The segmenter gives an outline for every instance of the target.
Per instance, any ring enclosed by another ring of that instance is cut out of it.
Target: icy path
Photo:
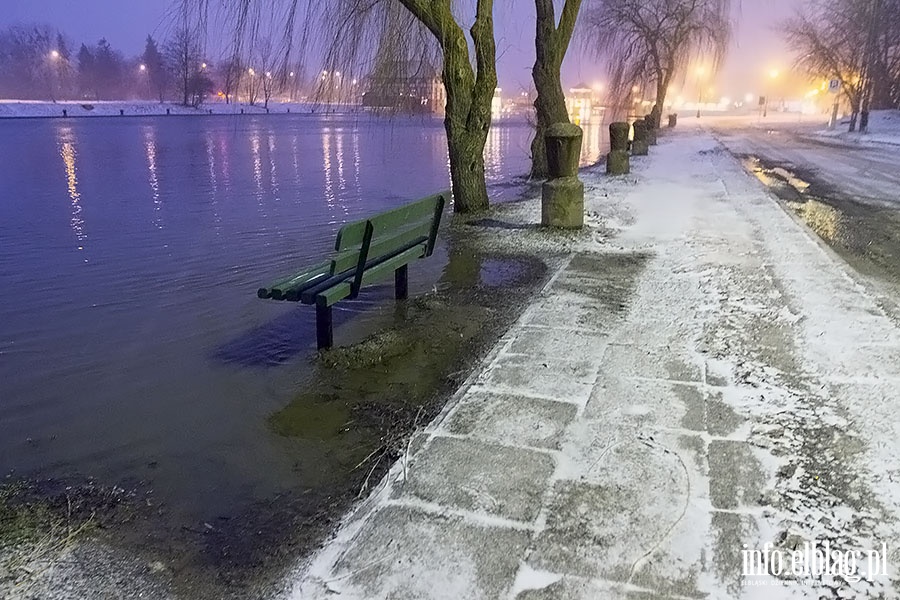
[[[665,138],[629,177],[612,180],[598,174],[586,175],[590,208],[620,230],[611,242],[588,243],[574,253],[435,424],[411,443],[408,459],[396,465],[382,489],[347,519],[336,537],[294,576],[294,599],[387,598],[397,599],[740,598],[899,597],[893,577],[898,560],[900,485],[900,333],[866,289],[833,254],[815,241],[708,134],[682,132]],[[861,580],[850,583],[805,563],[804,542],[827,543],[840,552],[879,550],[887,543],[889,576],[868,574],[866,557],[859,561]],[[782,576],[743,576],[744,550],[761,550],[769,542],[784,559]],[[793,550],[799,551],[800,583],[789,577]]]

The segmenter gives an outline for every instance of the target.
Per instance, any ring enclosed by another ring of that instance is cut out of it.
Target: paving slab
[[[463,598],[490,600],[503,597],[512,587],[522,554],[528,542],[527,533],[510,529],[489,527],[470,523],[459,517],[435,515],[404,507],[388,506],[379,511],[355,540],[352,547],[334,567],[334,576],[330,581],[318,582],[318,588],[331,597],[388,598],[396,600],[418,600],[425,598],[456,600]],[[443,557],[441,561],[433,560],[436,555]]]
[[[438,436],[413,459],[407,470],[408,478],[404,485],[396,488],[393,495],[398,498],[410,496],[447,507],[483,513],[516,521],[529,522],[535,519],[540,509],[544,487],[553,473],[555,466],[553,458],[547,453],[465,439]]]
[[[520,396],[475,392],[468,395],[443,426],[451,433],[458,435],[466,435],[488,442],[504,443],[510,445],[544,448],[558,450],[566,427],[576,416],[577,408],[574,404]]]

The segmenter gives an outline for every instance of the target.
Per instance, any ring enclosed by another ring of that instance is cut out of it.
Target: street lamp
[[[702,94],[702,90],[701,79],[705,73],[705,68],[701,66],[697,68],[696,72],[697,76],[698,101],[697,106],[697,110],[696,117],[699,119],[701,116]]]
[[[60,53],[56,50],[52,50],[50,53],[50,55],[51,59],[55,60],[59,58],[60,58]]]
[[[139,71],[141,72],[145,72],[147,68],[145,64],[140,64],[139,67]]]
[[[772,68],[768,74],[771,81],[770,82],[765,99],[763,113],[763,117],[767,117],[767,111],[769,100],[775,80],[777,79],[780,73],[778,69]]]

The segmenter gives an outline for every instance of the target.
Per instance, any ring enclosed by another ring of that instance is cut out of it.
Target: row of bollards
[[[649,147],[658,143],[658,129],[655,115],[651,114],[637,120],[632,124],[625,122],[612,123],[609,127],[610,139],[610,151],[607,158],[607,175],[621,175],[630,173],[630,156],[645,156],[649,154]],[[629,133],[633,132],[629,153]],[[670,127],[672,122],[670,117]]]
[[[566,122],[551,125],[545,132],[545,143],[549,177],[542,187],[541,222],[543,226],[570,229],[578,229],[584,226],[584,185],[578,177],[583,132],[579,126]],[[629,174],[630,170],[630,156],[649,155],[649,146],[657,144],[657,130],[660,116],[655,112],[630,124],[626,122],[616,122],[609,125],[610,141],[610,151],[607,158],[607,173],[611,175]],[[674,125],[670,116],[670,126]]]

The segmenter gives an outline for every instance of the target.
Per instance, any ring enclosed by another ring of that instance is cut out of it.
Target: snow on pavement
[[[597,171],[585,173],[589,227],[584,233],[553,235],[513,228],[484,229],[481,235],[492,244],[568,251],[569,259],[434,423],[411,441],[409,453],[394,466],[378,492],[347,517],[334,538],[291,576],[292,598],[519,598],[897,598],[900,430],[895,408],[900,402],[900,332],[863,281],[791,216],[708,133],[679,131],[663,137],[647,159],[633,158],[633,175],[611,179]],[[821,565],[806,563],[804,551],[813,542],[859,559],[860,573],[843,562],[846,577],[821,573]],[[537,200],[500,209],[499,218],[514,223],[536,222],[540,211]],[[766,558],[777,572],[780,556],[781,574],[744,575],[749,561]],[[865,552],[883,548],[889,553],[871,566],[887,565],[889,574],[869,573]],[[794,555],[799,578],[789,575]]]

